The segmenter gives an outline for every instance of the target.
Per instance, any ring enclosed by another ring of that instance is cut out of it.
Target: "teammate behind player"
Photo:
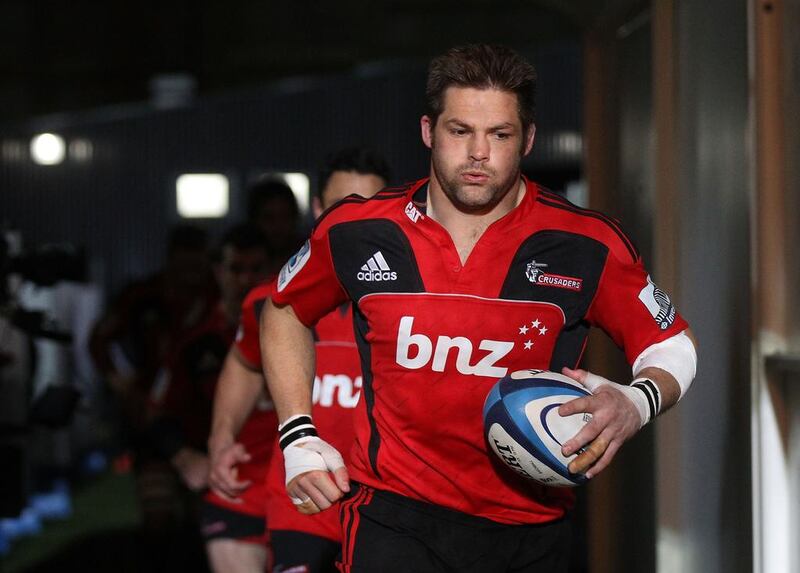
[[[563,405],[559,413],[591,412],[593,420],[562,448],[566,456],[587,446],[569,469],[593,476],[607,466],[620,446],[660,412],[675,404],[693,379],[696,356],[686,323],[675,311],[665,294],[651,283],[638,254],[616,222],[598,213],[581,209],[520,176],[520,161],[533,148],[535,70],[508,47],[479,45],[454,49],[432,61],[427,82],[428,113],[421,118],[422,142],[431,149],[430,176],[403,189],[380,192],[373,201],[340,203],[319,222],[310,239],[281,271],[274,294],[262,313],[262,350],[266,375],[281,423],[280,438],[288,480],[287,490],[305,512],[325,510],[346,494],[340,506],[344,536],[341,572],[566,572],[569,553],[568,510],[575,501],[571,490],[535,486],[492,462],[484,440],[481,410],[487,393],[499,377],[516,370],[533,368],[561,371],[588,386],[595,394]],[[348,299],[353,301],[357,339],[363,366],[363,395],[355,411],[356,440],[347,469],[309,417],[314,358],[312,328],[322,316]],[[590,325],[601,327],[624,349],[633,368],[634,384],[618,384],[577,369]]]
[[[156,412],[150,433],[151,439],[163,456],[170,461],[187,487],[195,493],[206,489],[209,464],[205,446],[211,423],[211,405],[217,380],[229,347],[233,341],[243,299],[249,290],[267,277],[268,253],[263,235],[253,227],[240,224],[223,235],[214,269],[221,296],[219,303],[205,321],[186,335],[172,352],[163,376],[154,386],[150,399]],[[253,537],[253,547],[263,547],[265,533],[263,525],[264,513],[262,504],[250,509],[252,516],[241,510],[233,524],[223,521],[227,515],[224,508],[208,499],[201,506],[204,537],[208,538],[208,528],[219,532],[220,527],[227,526],[228,534],[244,538]],[[270,433],[274,436],[275,415],[271,408],[267,415],[251,417],[250,424],[256,434]],[[269,450],[252,452],[265,463],[269,456]],[[207,548],[210,560],[214,563],[216,555],[212,548]],[[195,497],[192,506],[198,505]]]
[[[279,268],[293,253],[302,242],[303,238],[301,234],[301,214],[298,204],[291,187],[282,180],[273,178],[268,175],[263,178],[257,180],[248,188],[248,198],[247,213],[249,222],[257,227],[264,233],[271,255],[269,271],[275,274]]]
[[[266,484],[267,492],[257,491],[260,485],[242,475],[242,470],[252,464],[252,451],[236,435],[265,384],[259,367],[261,363],[258,335],[258,314],[272,289],[271,283],[253,289],[243,305],[240,333],[227,358],[215,398],[213,430],[208,442],[212,463],[210,483],[216,494],[232,503],[259,495],[267,505],[267,519],[274,555],[275,571],[306,571],[311,573],[334,571],[334,561],[341,548],[338,518],[333,512],[315,516],[300,515],[285,494],[285,481],[280,450],[274,450]],[[346,454],[353,440],[351,413],[360,393],[360,365],[354,339],[350,309],[346,307],[332,312],[317,325],[315,347],[318,359],[313,415],[318,425],[325,428],[333,443]],[[331,155],[320,173],[318,191],[311,204],[317,218],[324,210],[351,194],[370,198],[388,181],[388,167],[382,158],[363,148],[350,148]],[[257,569],[240,567],[234,571],[253,571]]]

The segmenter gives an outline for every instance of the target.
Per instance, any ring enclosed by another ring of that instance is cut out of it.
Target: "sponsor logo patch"
[[[405,213],[412,222],[416,223],[419,219],[424,217],[414,204],[413,201],[409,201],[405,208]]]
[[[582,278],[564,276],[555,274],[547,273],[544,270],[548,265],[544,263],[537,263],[534,259],[526,265],[526,276],[530,282],[536,285],[541,286],[560,288],[578,292],[582,290]]]
[[[675,308],[668,294],[657,287],[652,281],[648,274],[647,281],[647,285],[639,292],[639,298],[656,322],[661,330],[665,330],[671,326],[675,320],[676,312]]]
[[[309,260],[311,253],[310,240],[307,240],[294,256],[292,256],[282,268],[279,274],[277,285],[278,292],[281,292],[299,272]]]
[[[362,281],[369,282],[394,281],[397,280],[397,273],[391,270],[381,251],[378,251],[369,258],[365,264],[361,266],[361,270],[357,274],[357,279]]]
[[[526,321],[522,326],[512,328],[507,340],[482,339],[478,341],[463,335],[457,336],[440,335],[434,338],[421,332],[412,332],[415,316],[402,316],[397,334],[396,363],[406,369],[414,370],[429,366],[434,372],[444,372],[448,363],[454,359],[455,369],[462,374],[499,378],[506,375],[508,368],[504,365],[506,356],[516,347],[523,348],[522,353],[540,348],[536,343],[547,344],[547,335],[550,330],[539,317],[531,321]]]

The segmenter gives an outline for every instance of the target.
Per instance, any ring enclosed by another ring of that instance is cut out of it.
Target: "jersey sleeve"
[[[259,342],[259,314],[266,297],[256,298],[248,296],[243,303],[241,311],[240,320],[234,344],[240,356],[247,362],[246,366],[256,369],[260,369],[261,357]]]
[[[311,236],[300,249],[283,267],[276,282],[272,297],[275,303],[281,305],[289,304],[300,321],[307,327],[315,325],[318,320],[348,299],[347,294],[338,279],[332,260],[328,231],[330,227],[326,225],[319,225],[314,230]]]
[[[677,312],[668,295],[654,284],[644,267],[641,258],[623,260],[610,252],[599,284],[597,293],[587,315],[587,321],[603,329],[625,353],[627,361],[632,364],[638,355],[647,347],[677,334],[686,329],[689,325]]]

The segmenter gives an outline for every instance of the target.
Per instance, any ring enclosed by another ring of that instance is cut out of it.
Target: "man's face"
[[[296,237],[297,227],[297,220],[294,207],[281,197],[266,199],[260,206],[256,214],[254,222],[264,235],[271,246],[280,249],[288,244],[292,244]]]
[[[222,259],[217,268],[217,275],[223,300],[232,307],[239,308],[246,295],[252,288],[267,278],[268,262],[265,250],[261,248],[239,249],[229,245],[223,248]]]
[[[322,192],[322,200],[320,212],[314,215],[318,217],[322,210],[326,209],[345,197],[351,194],[356,194],[366,198],[371,197],[386,185],[386,181],[382,178],[373,174],[363,174],[353,171],[335,171],[329,178]]]
[[[202,289],[206,287],[211,277],[211,261],[205,249],[193,249],[181,247],[176,247],[169,253],[167,263],[167,271],[171,279],[178,288],[187,290]]]
[[[520,160],[532,149],[534,130],[533,125],[525,134],[518,112],[517,96],[513,93],[491,89],[450,87],[444,93],[444,108],[434,127],[429,116],[423,116],[421,122],[423,142],[432,150],[432,175],[455,207],[461,211],[471,213],[489,212],[518,181]]]

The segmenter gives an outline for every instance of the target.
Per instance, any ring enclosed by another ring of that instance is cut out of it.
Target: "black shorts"
[[[245,542],[267,545],[266,525],[265,518],[237,512],[228,509],[203,500],[200,511],[200,529],[202,537],[206,542],[216,539],[233,539]]]
[[[274,559],[273,573],[336,573],[336,562],[341,550],[341,544],[326,538],[298,531],[284,530],[270,530],[270,537]]]
[[[564,573],[568,572],[571,531],[568,519],[537,525],[507,525],[353,483],[350,492],[340,505],[344,536],[342,555],[338,568],[344,573],[432,573],[447,572],[470,573]]]

